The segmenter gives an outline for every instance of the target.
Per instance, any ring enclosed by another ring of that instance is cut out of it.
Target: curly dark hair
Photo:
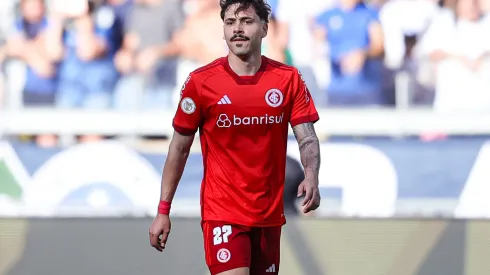
[[[220,16],[223,21],[226,12],[230,6],[235,4],[239,4],[239,6],[235,12],[235,15],[252,7],[253,7],[255,11],[259,18],[267,23],[269,22],[269,17],[271,13],[271,7],[267,4],[265,0],[220,0],[220,5],[221,9]]]

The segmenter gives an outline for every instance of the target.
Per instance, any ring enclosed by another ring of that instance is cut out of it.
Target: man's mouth
[[[231,41],[234,42],[241,42],[248,41],[248,38],[242,37],[238,37],[236,38],[232,38]]]

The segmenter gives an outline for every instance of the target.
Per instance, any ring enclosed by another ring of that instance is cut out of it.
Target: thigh
[[[209,221],[204,221],[202,225],[204,241],[204,246],[206,262],[212,275],[218,274],[227,271],[243,267],[250,267],[251,261],[251,255],[250,228],[242,226],[234,225],[225,222]]]
[[[281,226],[274,226],[276,227],[254,228],[251,235],[252,247],[252,262],[250,275],[266,275],[279,274],[280,253]]]

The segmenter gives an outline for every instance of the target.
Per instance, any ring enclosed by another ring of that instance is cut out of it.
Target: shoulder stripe
[[[270,65],[279,69],[280,69],[288,71],[294,71],[297,69],[293,66],[291,66],[271,59],[269,59],[269,63]]]
[[[222,58],[218,58],[212,62],[199,68],[198,68],[192,72],[194,74],[209,70],[219,65],[220,65],[221,61]]]

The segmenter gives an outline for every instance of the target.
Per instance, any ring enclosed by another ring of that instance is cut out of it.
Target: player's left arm
[[[298,188],[298,196],[306,195],[303,201],[303,212],[307,213],[318,208],[320,204],[319,182],[318,178],[321,160],[319,144],[319,140],[314,127],[314,123],[319,120],[319,116],[307,87],[299,72],[293,78],[293,82],[291,86],[293,89],[292,93],[293,97],[290,123],[299,146],[301,161],[304,168],[305,175],[305,179]]]
[[[316,133],[313,122],[306,122],[293,127],[293,132],[296,139],[298,143],[302,165],[303,165],[305,174],[305,178],[311,179],[313,181],[318,185],[318,179],[320,164],[320,155],[319,140]]]
[[[320,204],[319,182],[318,178],[321,159],[320,154],[319,141],[315,131],[313,122],[308,122],[300,124],[293,127],[293,131],[299,146],[301,162],[304,168],[305,178],[298,188],[298,197],[305,195],[302,205],[303,205],[303,212],[307,213],[318,208]]]

